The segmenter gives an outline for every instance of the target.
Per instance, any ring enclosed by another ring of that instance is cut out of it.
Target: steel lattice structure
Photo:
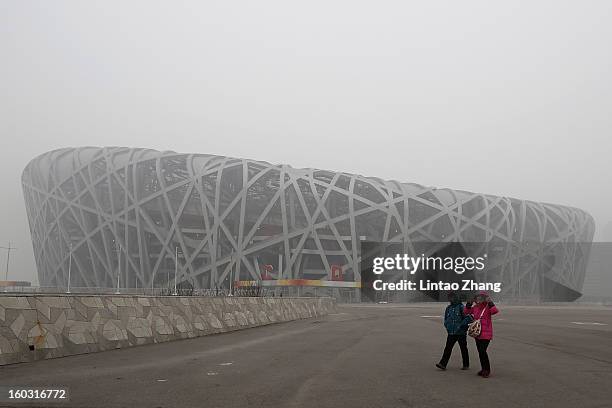
[[[525,297],[540,290],[542,276],[573,293],[560,297],[575,298],[582,288],[588,251],[580,244],[592,241],[594,224],[590,214],[575,208],[455,190],[436,188],[345,173],[313,169],[300,169],[258,161],[202,154],[183,154],[136,148],[112,147],[81,147],[51,151],[32,160],[23,171],[22,181],[40,284],[44,286],[66,286],[70,250],[72,255],[71,285],[75,286],[114,287],[119,274],[121,287],[160,287],[174,279],[175,256],[178,251],[178,279],[202,288],[226,286],[230,279],[261,279],[262,265],[271,265],[270,274],[277,278],[331,279],[332,268],[341,268],[344,280],[359,281],[360,241],[445,242],[482,242],[505,251],[499,263],[487,273],[503,280],[505,295]],[[542,270],[543,253],[524,247],[526,242],[546,243],[556,254],[556,262]]]

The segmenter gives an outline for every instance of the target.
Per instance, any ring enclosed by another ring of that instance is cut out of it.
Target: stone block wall
[[[20,295],[16,296],[0,295],[0,365],[80,354],[195,337],[275,323],[326,315],[337,308],[333,298],[276,298],[148,296],[120,295]]]

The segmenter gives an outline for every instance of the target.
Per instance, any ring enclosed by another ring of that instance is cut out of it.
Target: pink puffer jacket
[[[497,314],[499,311],[495,305],[491,307],[486,303],[477,303],[468,308],[466,305],[465,312],[466,314],[470,314],[473,316],[474,320],[478,320],[480,318],[481,324],[481,332],[477,339],[491,340],[493,338],[493,334],[492,315]],[[483,308],[485,309],[483,313],[481,319],[480,317],[483,310]]]

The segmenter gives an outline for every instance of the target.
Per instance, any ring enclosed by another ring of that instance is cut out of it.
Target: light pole
[[[169,293],[170,289],[170,284],[171,286],[170,279],[170,270],[168,266],[167,271],[167,284],[166,282],[168,292],[165,293]],[[165,260],[164,263],[166,263]],[[176,262],[175,263],[176,265]]]
[[[120,294],[120,288],[119,290],[120,284],[121,261],[120,253],[121,255],[121,244],[118,244],[118,246],[116,248],[118,259],[118,265],[117,282],[117,286],[115,294]]]
[[[174,290],[173,295],[176,296],[177,294],[177,284],[178,264],[178,248],[179,247],[175,246],[175,265],[174,284]]]
[[[151,295],[153,295],[154,289],[154,281],[155,277],[154,270],[151,270]]]
[[[12,247],[11,244],[10,240],[7,247],[0,247],[0,249],[6,249],[7,251],[7,260],[6,265],[5,280],[8,281],[8,275],[10,258],[10,254],[11,250],[17,249],[16,247]]]
[[[70,243],[69,248],[69,258],[68,273],[67,292],[65,293],[70,293],[71,272],[72,254],[72,243]]]
[[[232,264],[234,256],[234,250],[232,250],[230,261],[230,265],[231,265],[229,272],[229,296],[233,296],[234,287],[233,286],[234,265]]]

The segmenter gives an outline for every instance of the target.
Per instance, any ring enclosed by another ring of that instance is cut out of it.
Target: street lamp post
[[[121,259],[120,254],[121,256],[121,244],[118,244],[117,249],[118,263],[117,282],[117,286],[115,294],[120,294],[120,281],[121,263]]]
[[[155,276],[153,268],[151,271],[151,295],[155,294],[154,293],[154,282]]]
[[[233,296],[234,291],[233,282],[234,276],[233,278],[234,270],[234,265],[232,264],[234,256],[234,252],[233,249],[231,255],[230,260],[230,264],[231,266],[229,272],[229,296]]]
[[[167,284],[166,282],[168,292],[166,293],[169,293],[170,287],[170,270],[168,266],[167,271]]]
[[[174,284],[174,290],[173,295],[177,296],[177,283],[178,265],[178,247],[175,246],[175,265]]]
[[[0,249],[6,249],[7,251],[7,260],[6,265],[5,280],[8,281],[8,275],[10,258],[10,254],[11,250],[13,250],[17,249],[16,247],[12,247],[11,244],[10,240],[7,247],[0,247]]]
[[[70,293],[71,273],[72,253],[72,243],[70,243],[69,248],[69,259],[68,272],[67,291],[66,293]]]

